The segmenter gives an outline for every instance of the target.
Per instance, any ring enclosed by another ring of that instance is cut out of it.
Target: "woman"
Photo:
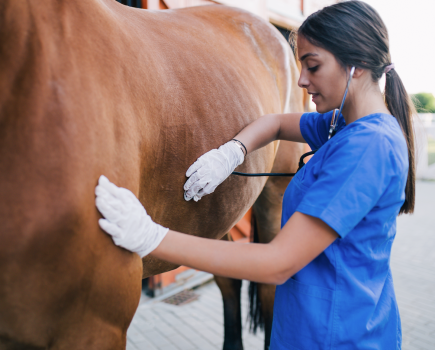
[[[229,277],[277,284],[271,345],[271,349],[397,349],[401,347],[401,327],[389,263],[391,247],[396,231],[396,216],[401,213],[412,213],[414,208],[414,152],[411,116],[412,105],[390,58],[387,31],[379,15],[368,5],[359,1],[349,1],[330,6],[308,17],[299,29],[297,39],[298,57],[302,66],[299,86],[306,89],[316,105],[317,113],[265,115],[246,127],[230,142],[201,156],[187,171],[188,180],[185,185],[185,198],[197,200],[213,191],[243,161],[246,154],[277,139],[308,143],[317,153],[296,175],[287,189],[283,200],[282,229],[271,243],[242,245],[193,237],[168,230],[153,222],[131,191],[117,187],[102,176],[96,189],[98,208],[106,219],[100,219],[100,226],[111,235],[116,244],[144,256],[150,253],[160,259]],[[349,90],[338,121],[335,136],[328,140],[329,127],[334,109],[340,106],[349,81]],[[385,100],[377,83],[385,72],[386,76]]]

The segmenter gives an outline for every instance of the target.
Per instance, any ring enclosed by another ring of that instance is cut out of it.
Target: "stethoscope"
[[[332,138],[335,135],[338,121],[340,115],[346,98],[351,81],[355,71],[355,67],[351,67],[350,73],[344,94],[342,100],[341,104],[339,109],[334,109],[329,130],[328,140]],[[267,176],[284,176],[291,177],[295,175],[298,171],[302,169],[305,164],[304,159],[308,156],[315,154],[318,150],[314,150],[303,154],[300,158],[298,166],[296,173],[252,173],[232,172],[233,175],[252,177]]]
[[[333,136],[334,136],[336,132],[336,128],[338,120],[339,115],[340,115],[347,95],[350,83],[352,79],[355,69],[355,67],[352,67],[350,73],[345,92],[341,103],[340,108],[336,114],[337,110],[338,109],[334,109],[333,115],[331,119],[331,123],[329,131],[328,140]]]

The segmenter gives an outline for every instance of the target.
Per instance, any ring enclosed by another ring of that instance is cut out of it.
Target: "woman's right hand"
[[[220,184],[230,175],[237,166],[243,163],[244,159],[244,153],[235,141],[230,141],[216,149],[214,149],[206,153],[197,159],[189,168],[185,174],[189,178],[184,185],[184,197],[187,202],[193,198],[195,201],[199,201],[204,195],[212,193],[216,188]]]
[[[132,192],[125,188],[119,187],[109,181],[106,177],[102,175],[95,189],[96,199],[96,205],[103,217],[99,221],[100,227],[111,236],[115,244],[128,250],[137,253],[142,258],[154,250],[161,242],[167,234],[168,229],[154,222],[148,214],[138,199]]]

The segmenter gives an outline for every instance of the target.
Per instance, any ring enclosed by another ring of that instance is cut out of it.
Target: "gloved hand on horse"
[[[99,224],[102,229],[111,235],[115,244],[128,250],[139,254],[141,258],[147,255],[155,249],[161,242],[169,230],[153,221],[135,195],[127,189],[118,187],[102,175],[95,190],[96,198],[96,206],[104,218],[99,220]]]
[[[95,190],[97,207],[104,218],[99,219],[99,224],[102,229],[112,236],[114,243],[130,251],[138,253],[141,258],[152,252],[163,240],[169,230],[153,221],[135,195],[127,189],[118,187],[102,175]],[[186,201],[194,198],[195,202],[199,200],[205,195],[212,193],[219,184],[223,182],[244,159],[244,153],[235,142],[230,141],[216,149],[210,151],[201,156],[188,170],[186,175],[190,177],[184,185]]]
[[[239,145],[235,141],[230,141],[216,149],[214,149],[200,156],[189,168],[185,174],[189,178],[184,185],[185,192],[184,197],[187,202],[193,198],[195,201],[199,201],[204,195],[212,193],[216,188],[220,184],[230,175],[237,166],[243,163],[244,159],[244,153]]]

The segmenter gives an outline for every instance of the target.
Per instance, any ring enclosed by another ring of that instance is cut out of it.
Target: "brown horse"
[[[109,236],[99,229],[93,189],[102,173],[118,185],[128,188],[137,195],[155,221],[178,231],[211,238],[221,238],[255,202],[267,179],[230,177],[214,193],[197,203],[183,201],[183,188],[186,169],[203,153],[229,140],[246,125],[264,114],[288,111],[294,68],[288,44],[272,26],[245,12],[221,6],[212,6],[157,12],[129,8],[111,0],[43,0],[39,1],[3,0],[0,5],[0,240],[0,349],[124,349],[126,341],[126,331],[140,299],[141,278],[175,268],[173,264],[150,258],[140,259],[138,255],[116,247]],[[249,155],[239,170],[247,172],[266,172],[272,169],[278,143],[274,143]],[[287,156],[296,158],[300,145],[292,145]]]

